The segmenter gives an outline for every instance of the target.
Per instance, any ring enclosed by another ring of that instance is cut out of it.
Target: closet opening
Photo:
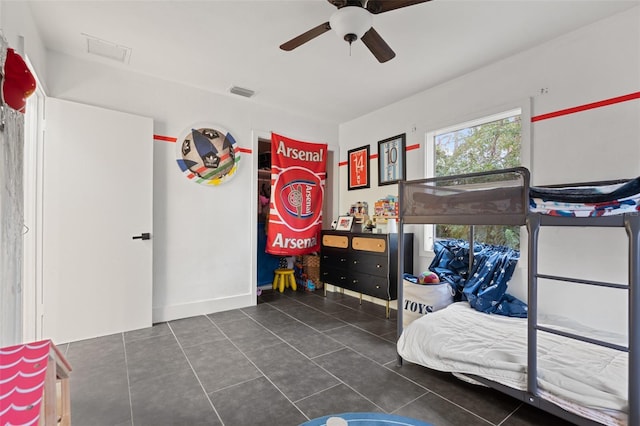
[[[271,184],[271,143],[270,139],[258,138],[258,157],[257,208],[257,277],[258,294],[262,290],[271,288],[274,276],[274,271],[278,268],[279,264],[280,256],[276,256],[266,253],[267,236],[266,235],[268,218],[270,206]]]
[[[280,267],[282,256],[276,256],[266,253],[267,235],[270,206],[271,188],[271,140],[265,134],[257,139],[257,180],[256,191],[257,197],[256,201],[257,227],[256,250],[256,281],[259,296],[263,290],[272,289],[274,271]],[[326,183],[324,189],[322,212],[322,229],[330,229],[332,220],[337,217],[334,208],[333,196],[334,192],[333,185],[335,181],[334,172],[334,152],[328,149],[326,165]]]

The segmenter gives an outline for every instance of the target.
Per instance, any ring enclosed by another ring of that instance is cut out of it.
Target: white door
[[[153,121],[148,118],[56,99],[47,98],[45,108],[43,215],[43,297],[44,306],[43,337],[62,343],[151,326],[152,318],[152,239],[133,238],[152,231],[152,205]]]

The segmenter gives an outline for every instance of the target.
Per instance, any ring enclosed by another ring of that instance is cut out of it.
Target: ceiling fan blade
[[[329,4],[330,3],[339,9],[346,6],[355,6],[364,7],[364,3],[366,3],[366,0],[328,0]]]
[[[362,37],[361,40],[368,48],[381,64],[395,57],[395,53],[389,46],[382,38],[372,26]]]
[[[280,46],[281,50],[290,51],[309,41],[330,30],[331,28],[329,22],[325,22],[298,36],[284,43]]]
[[[387,12],[392,10],[423,3],[430,1],[431,0],[369,0],[366,5],[366,9],[373,14],[377,14]]]
[[[347,5],[347,0],[328,0],[331,4],[338,8],[341,8]]]

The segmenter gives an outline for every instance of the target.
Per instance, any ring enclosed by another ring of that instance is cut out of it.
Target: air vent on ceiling
[[[230,88],[230,93],[249,98],[253,96],[255,93],[255,91],[248,89],[236,86],[234,86]]]
[[[131,52],[131,48],[94,37],[83,33],[83,34],[87,39],[87,52],[96,55],[123,63],[129,63]]]

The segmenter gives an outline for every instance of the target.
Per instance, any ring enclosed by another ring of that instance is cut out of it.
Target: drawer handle
[[[359,261],[358,260],[354,260],[353,263],[355,265],[359,263]]]
[[[375,289],[378,289],[382,287],[379,285],[374,286],[377,288]]]
[[[356,280],[355,278],[352,282],[353,284],[357,284],[358,282],[357,278]]]
[[[328,272],[323,272],[323,276],[327,276],[328,274]]]
[[[323,259],[328,259],[328,257],[329,256],[325,255],[324,254]]]
[[[347,261],[347,259],[343,258],[341,258],[340,261],[343,262]]]
[[[339,278],[342,280],[346,280],[346,277],[342,276]]]
[[[381,268],[382,266],[383,265],[377,264],[376,263],[376,268]]]

